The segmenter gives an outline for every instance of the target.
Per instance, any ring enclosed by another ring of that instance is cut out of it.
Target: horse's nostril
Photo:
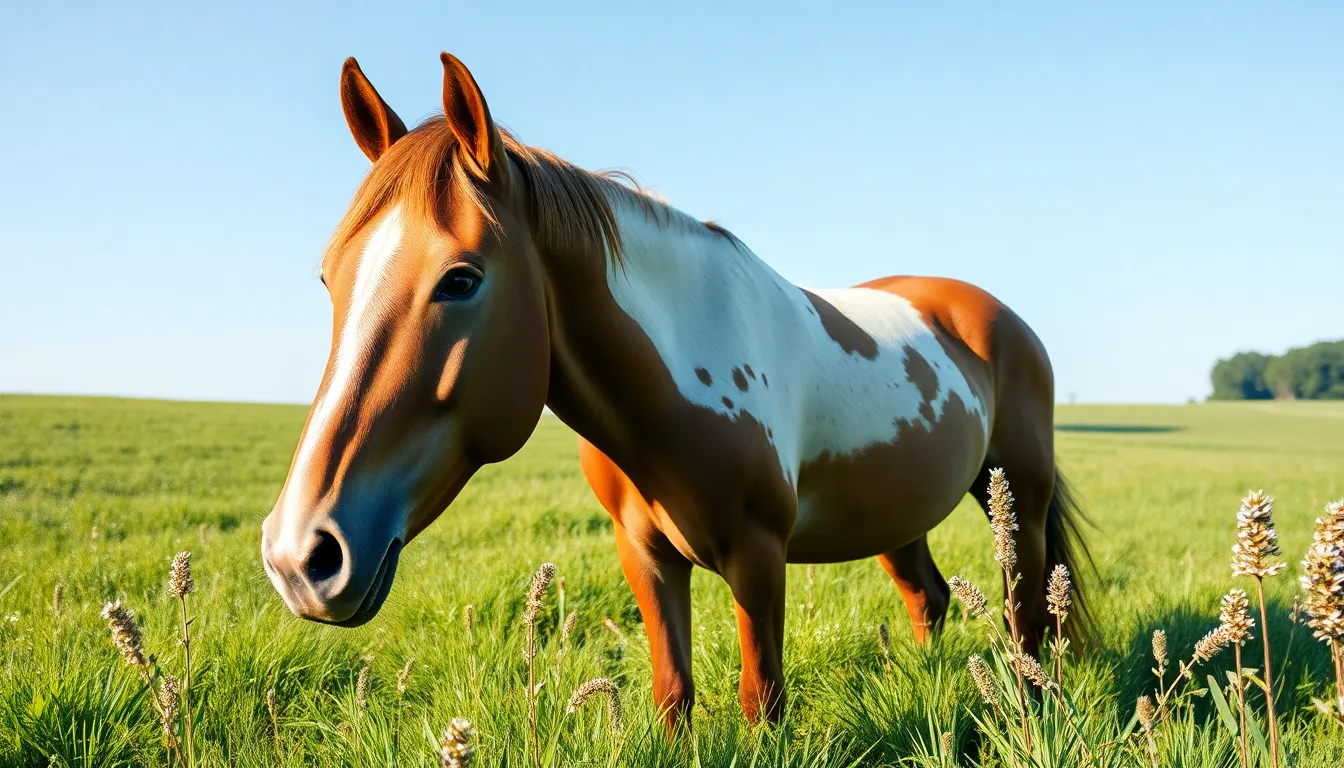
[[[318,531],[318,542],[310,554],[306,568],[309,581],[316,585],[331,579],[340,573],[342,567],[343,557],[341,546],[333,535],[325,531]]]

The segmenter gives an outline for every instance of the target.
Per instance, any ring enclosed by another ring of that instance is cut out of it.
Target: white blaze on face
[[[359,394],[351,391],[358,380],[371,336],[383,316],[376,298],[390,273],[403,233],[400,206],[389,210],[371,233],[358,258],[355,281],[347,314],[336,339],[336,350],[327,385],[313,406],[308,425],[291,471],[283,502],[286,507],[304,483],[304,478],[313,468],[313,460],[319,446],[327,440],[338,414],[353,403]],[[300,515],[284,515],[284,534],[290,534],[290,521],[298,522]]]

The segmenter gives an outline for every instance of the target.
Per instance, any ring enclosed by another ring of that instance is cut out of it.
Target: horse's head
[[[374,617],[390,589],[401,547],[433,521],[481,465],[505,459],[521,447],[535,427],[546,401],[550,362],[547,315],[541,273],[516,186],[521,182],[475,80],[458,59],[444,53],[444,114],[410,132],[369,83],[353,59],[346,61],[340,86],[344,113],[356,142],[374,164],[333,239],[321,269],[334,306],[333,348],[280,498],[263,524],[262,557],[271,580],[295,615],[350,627]]]

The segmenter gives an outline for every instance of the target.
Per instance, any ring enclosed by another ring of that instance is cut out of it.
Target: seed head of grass
[[[619,641],[625,642],[625,637],[624,633],[616,623],[609,617],[603,619],[603,625],[616,636]]]
[[[397,691],[399,695],[405,694],[409,678],[416,661],[415,657],[410,657],[402,668],[397,677]]]
[[[470,721],[465,718],[453,718],[448,727],[444,730],[440,743],[441,768],[469,768],[475,749],[476,730]]]
[[[1166,634],[1164,630],[1158,629],[1153,632],[1152,639],[1152,649],[1153,657],[1159,669],[1165,669],[1168,661],[1168,650]]]
[[[137,668],[145,668],[149,664],[143,650],[142,632],[132,613],[120,604],[119,600],[105,605],[101,613],[102,618],[106,621],[111,631],[112,641],[128,665]]]
[[[1275,575],[1285,568],[1285,563],[1273,562],[1270,558],[1280,554],[1276,532],[1272,520],[1273,498],[1260,491],[1250,491],[1243,501],[1237,517],[1237,540],[1233,547],[1232,574],[1263,578]]]
[[[990,470],[990,481],[988,489],[990,513],[990,523],[994,536],[995,558],[1007,572],[1012,573],[1015,567],[1017,558],[1013,533],[1018,527],[1012,507],[1014,499],[1003,469],[997,468]]]
[[[971,655],[968,661],[968,668],[974,683],[985,703],[995,706],[999,705],[999,695],[998,690],[994,682],[992,672],[987,662],[978,655]]]
[[[955,576],[948,580],[948,586],[953,595],[957,597],[964,605],[968,613],[975,618],[988,618],[987,599],[980,589],[965,579],[959,576]]]
[[[474,607],[472,604],[468,604],[464,607],[463,614],[463,621],[464,627],[469,634],[473,631],[475,623],[475,614]]]
[[[1014,656],[1014,665],[1023,677],[1039,688],[1047,691],[1058,687],[1034,656],[1024,653],[1019,653]]]
[[[368,664],[364,664],[359,670],[356,687],[356,704],[357,710],[361,715],[367,711],[370,676],[371,671]]]
[[[618,688],[614,681],[607,678],[595,678],[584,683],[574,692],[566,708],[567,714],[573,714],[592,698],[599,695],[603,696],[606,700],[610,724],[614,733],[620,733],[623,727],[623,711],[620,700]]]
[[[1049,613],[1058,617],[1063,620],[1072,604],[1072,590],[1071,575],[1067,567],[1058,563],[1052,571],[1049,578],[1047,588],[1047,605]]]
[[[1226,629],[1221,625],[1210,631],[1194,645],[1193,658],[1195,663],[1204,663],[1209,661],[1222,650],[1231,643],[1231,639]],[[1192,671],[1186,670],[1186,678],[1192,678]]]
[[[890,643],[889,632],[886,623],[879,623],[877,633],[879,649],[884,657],[889,656],[890,652],[889,641]]]
[[[944,755],[951,755],[955,749],[954,735],[948,732],[943,732],[940,736],[940,744],[941,750]]]
[[[574,632],[577,625],[577,610],[571,610],[567,616],[562,626],[562,640],[567,642]]]
[[[165,675],[162,680],[158,694],[161,707],[161,716],[164,733],[169,737],[173,737],[173,727],[180,709],[180,683],[176,678],[170,675]]]
[[[1219,617],[1220,628],[1224,630],[1227,636],[1229,644],[1243,645],[1250,636],[1250,632],[1254,625],[1254,621],[1249,614],[1249,601],[1245,591],[1238,588],[1233,588],[1222,598]]]
[[[1344,726],[1344,695],[1332,702],[1327,700],[1314,697],[1312,699],[1313,707],[1322,714],[1339,722]]]
[[[194,591],[195,585],[191,570],[191,555],[189,551],[181,551],[174,557],[170,568],[169,587],[170,594],[177,598],[182,598]]]
[[[1304,572],[1300,579],[1305,597],[1301,606],[1307,617],[1306,622],[1317,639],[1334,647],[1344,646],[1344,499],[1326,505],[1325,516],[1316,518],[1312,542],[1302,563]]]
[[[1136,712],[1139,722],[1145,733],[1151,734],[1153,730],[1156,712],[1152,699],[1147,695],[1142,695],[1137,698],[1136,708]]]
[[[529,625],[535,624],[541,610],[545,595],[556,573],[556,566],[552,563],[547,562],[542,564],[533,576],[530,586],[523,618],[525,623]]]
[[[58,581],[53,588],[53,615],[58,618],[62,611],[64,586]]]
[[[266,692],[265,701],[267,710],[272,720],[276,719],[278,715],[276,691],[273,687]]]

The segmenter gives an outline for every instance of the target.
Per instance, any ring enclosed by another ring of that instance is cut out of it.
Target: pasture
[[[622,578],[608,520],[578,471],[574,435],[549,416],[517,457],[479,473],[452,508],[405,550],[389,603],[372,623],[351,631],[292,619],[261,571],[258,527],[281,487],[306,411],[303,407],[0,395],[0,764],[18,766],[159,765],[166,760],[158,723],[140,684],[110,644],[101,606],[119,597],[144,624],[146,647],[169,669],[180,664],[175,603],[166,594],[168,562],[178,550],[192,551],[197,589],[191,598],[197,754],[201,765],[435,765],[434,738],[454,716],[470,717],[480,733],[476,765],[527,765],[527,699],[521,615],[531,574],[544,561],[554,562],[564,580],[563,604],[552,586],[540,619],[538,726],[544,759],[560,765],[897,765],[912,757],[924,765],[995,764],[970,714],[985,712],[966,671],[966,657],[987,647],[987,633],[954,603],[946,631],[929,649],[915,647],[896,590],[874,560],[790,569],[786,648],[790,708],[782,727],[750,729],[738,712],[733,602],[718,577],[698,570],[694,580],[695,705],[692,734],[668,744],[650,705],[648,652],[634,601]],[[1313,711],[1310,699],[1328,690],[1329,655],[1290,616],[1299,562],[1324,503],[1344,495],[1344,404],[1222,403],[1184,406],[1060,406],[1057,414],[1060,463],[1096,527],[1087,533],[1098,572],[1083,576],[1099,630],[1064,671],[1092,727],[1117,731],[1130,720],[1136,696],[1152,690],[1150,634],[1163,627],[1176,659],[1217,622],[1218,599],[1233,582],[1228,564],[1238,503],[1249,487],[1271,493],[1287,572],[1268,581],[1282,725],[1288,750],[1299,767],[1344,764],[1344,730]],[[1160,727],[1153,742],[1163,765],[1237,765],[1232,740],[1203,696]],[[930,538],[943,575],[963,575],[998,596],[987,521],[969,497]],[[625,723],[619,738],[600,705],[566,714],[570,694],[584,681],[601,675],[619,683]],[[1120,750],[1121,765],[1149,765],[1147,745],[1134,738]],[[1221,656],[1199,670],[1191,688],[1231,665]],[[577,611],[573,635],[562,643],[561,624],[568,611]],[[1258,641],[1246,646],[1246,666],[1261,667]],[[359,670],[370,668],[367,696],[355,695]],[[397,674],[411,656],[417,660],[400,693]],[[879,648],[878,627],[890,627],[890,649]],[[953,753],[942,753],[943,733],[951,735]],[[275,690],[275,718],[265,701]]]

